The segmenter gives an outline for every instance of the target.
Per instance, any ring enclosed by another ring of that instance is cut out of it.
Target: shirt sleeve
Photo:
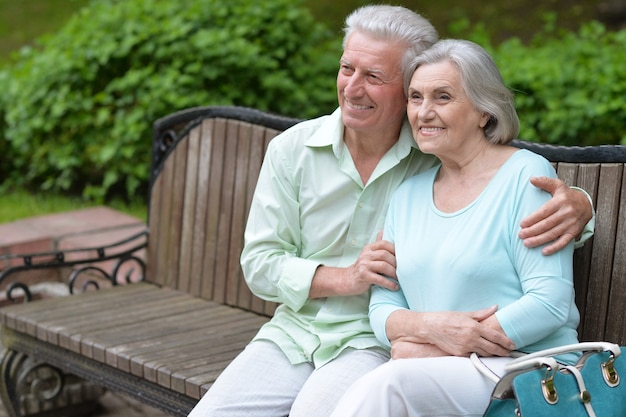
[[[596,215],[591,196],[582,188],[572,186],[570,188],[581,192],[585,194],[590,203],[592,210],[592,217],[586,225],[578,238],[575,242],[575,249],[583,247],[586,241],[594,234],[595,224],[595,217]]]
[[[241,258],[241,264],[246,282],[255,295],[265,300],[284,304],[297,312],[307,301],[313,276],[320,263],[314,261],[298,258],[301,245],[301,238],[298,200],[289,158],[282,153],[280,147],[280,139],[276,138],[270,144],[263,163],[252,202],[245,233],[245,243]]]
[[[524,294],[520,299],[499,311],[496,316],[508,337],[513,341],[518,349],[522,348],[547,337],[567,322],[571,308],[573,288],[571,281],[562,277],[538,277],[523,281],[522,285]]]
[[[398,310],[409,309],[408,304],[401,290],[395,291],[390,290],[383,287],[373,286],[370,301],[369,313],[370,323],[376,337],[379,341],[390,348],[391,344],[386,333],[386,324],[387,320],[392,313]]]
[[[548,337],[558,329],[564,326],[571,317],[573,298],[573,242],[553,255],[546,256],[541,253],[541,247],[533,248],[525,247],[521,239],[515,239],[516,231],[511,231],[511,241],[510,256],[514,263],[520,280],[522,295],[518,300],[499,310],[496,315],[500,324],[507,335],[515,344],[518,349]],[[526,214],[532,212],[546,202],[550,197],[548,193],[531,185],[530,177],[534,175],[557,176],[546,161],[543,166],[535,164],[528,165],[519,175],[516,199],[516,209],[512,225],[517,225]]]
[[[371,326],[377,339],[390,348],[391,344],[386,333],[386,323],[390,315],[397,310],[406,309],[410,309],[402,289],[393,291],[376,285],[372,287],[369,308],[369,317]],[[395,244],[394,233],[394,225],[392,213],[394,205],[394,198],[392,198],[385,221],[383,238]]]

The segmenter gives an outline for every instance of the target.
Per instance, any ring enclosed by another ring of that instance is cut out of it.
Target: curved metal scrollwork
[[[57,409],[87,402],[96,402],[103,393],[105,389],[66,373],[57,368],[47,364],[35,361],[30,357],[22,353],[7,349],[2,359],[1,374],[3,382],[0,386],[0,395],[5,406],[11,417],[30,415],[36,415],[46,410]],[[90,386],[83,389],[77,389],[77,384]]]
[[[9,349],[5,353],[2,363],[2,396],[3,402],[12,416],[20,416],[38,408],[45,408],[45,403],[53,403],[62,391],[65,381],[63,373],[58,369],[49,365],[35,362],[28,356]]]
[[[26,360],[25,362],[29,366],[24,366],[17,378],[17,392],[23,395],[32,396],[41,402],[54,400],[61,392],[64,385],[64,375],[60,370],[47,364],[35,364]]]
[[[6,296],[8,300],[15,303],[19,301],[17,294],[22,295],[24,302],[28,302],[32,301],[32,294],[29,288],[26,284],[19,282],[14,282],[9,284],[6,291]]]
[[[145,277],[146,267],[144,260],[136,256],[126,256],[116,262],[110,273],[99,267],[93,265],[89,265],[75,270],[71,273],[68,282],[70,294],[74,294],[76,286],[80,283],[80,287],[82,292],[86,291],[92,288],[96,290],[101,287],[95,275],[107,281],[113,286],[119,285],[122,282],[127,283],[131,283],[135,281],[143,281]],[[127,270],[125,275],[121,276],[120,273],[121,267],[130,262],[136,262],[140,268],[140,272],[139,276],[133,279],[134,275],[135,269],[131,268]],[[84,275],[86,278],[82,278]]]
[[[43,269],[53,269],[70,268],[71,272],[67,283],[70,293],[75,293],[79,287],[83,291],[100,288],[100,283],[107,282],[111,285],[141,281],[145,279],[146,267],[145,261],[137,255],[138,251],[147,247],[148,230],[143,230],[111,245],[32,254],[2,255],[0,259],[14,265],[0,272],[0,284],[14,277],[18,277],[16,281],[8,283],[6,291],[6,299],[12,302],[22,301],[27,302],[33,300],[33,292],[27,283],[20,281],[19,272]],[[107,262],[114,262],[108,268],[102,265]],[[137,265],[133,268],[128,265],[130,262]]]

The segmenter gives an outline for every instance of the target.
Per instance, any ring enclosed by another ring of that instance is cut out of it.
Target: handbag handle
[[[546,368],[550,370],[555,370],[559,369],[558,363],[554,358],[547,356],[540,356],[535,358],[528,358],[524,357],[518,359],[526,359],[523,361],[518,361],[514,366],[506,365],[505,369],[509,372],[532,369]],[[485,364],[476,353],[471,353],[470,359],[474,366],[486,377],[494,383],[499,383],[500,377],[488,367]]]
[[[567,353],[578,352],[599,351],[597,352],[604,351],[610,352],[614,357],[618,357],[621,353],[620,346],[616,344],[607,342],[582,342],[580,343],[566,345],[530,353],[515,359],[506,365],[505,369],[520,369],[518,365],[532,359],[548,356],[554,356]]]
[[[557,371],[560,368],[558,363],[555,358],[548,356],[539,356],[535,357],[524,357],[516,359],[505,365],[505,370],[508,372],[514,372],[523,370],[534,369],[546,368],[549,370]]]

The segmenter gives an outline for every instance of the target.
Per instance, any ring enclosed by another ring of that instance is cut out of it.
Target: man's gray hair
[[[438,39],[437,31],[429,21],[420,15],[402,6],[380,5],[368,5],[357,9],[346,17],[344,29],[343,49],[345,49],[348,38],[355,32],[363,33],[381,40],[393,42],[399,42],[406,46],[401,62],[402,76],[406,76],[410,64],[417,55],[434,44]]]

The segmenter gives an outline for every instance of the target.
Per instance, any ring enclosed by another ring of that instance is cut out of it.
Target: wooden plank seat
[[[148,230],[130,240],[138,244],[125,245],[126,249],[92,248],[68,253],[30,254],[15,258],[23,262],[0,273],[0,284],[8,285],[10,292],[26,289],[17,272],[24,269],[38,269],[45,275],[49,268],[75,268],[70,280],[75,295],[13,305],[0,309],[0,322],[5,353],[2,361],[0,393],[11,416],[29,415],[23,399],[36,394],[44,402],[52,403],[64,389],[64,381],[70,375],[128,395],[172,415],[185,417],[227,364],[237,355],[274,311],[275,305],[252,296],[243,279],[239,264],[248,209],[267,144],[275,135],[294,124],[297,120],[237,107],[201,107],[178,112],[155,122],[154,127]],[[595,236],[575,253],[576,300],[581,312],[581,340],[607,340],[626,345],[626,170],[626,146],[562,147],[516,141],[516,145],[543,154],[554,163],[560,177],[589,191],[597,211]],[[131,262],[141,270],[142,282],[118,285],[120,265]],[[111,270],[98,269],[99,263],[112,257],[119,261]],[[146,246],[148,251],[145,263],[135,255]],[[71,416],[72,406],[62,411]]]

